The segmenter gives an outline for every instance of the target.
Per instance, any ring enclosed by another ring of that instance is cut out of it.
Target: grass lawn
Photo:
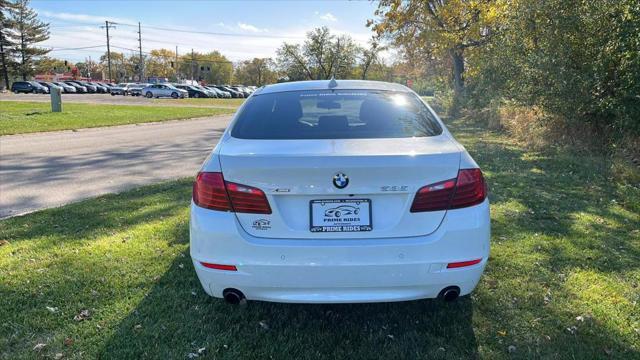
[[[63,113],[51,113],[50,104],[41,102],[25,102],[1,101],[0,106],[0,135],[6,135],[36,132],[85,128],[140,123],[227,114],[231,114],[236,110],[232,107],[226,108],[204,108],[179,106],[173,107],[161,107],[126,105],[103,105],[68,103],[63,104]]]
[[[491,260],[474,295],[449,304],[433,300],[380,304],[320,305],[294,305],[251,302],[245,307],[233,307],[203,294],[188,255],[188,226],[189,180],[156,185],[116,195],[111,195],[0,222],[0,270],[0,359],[11,359],[63,356],[69,358],[185,358],[201,349],[201,358],[232,359],[305,359],[522,358],[586,359],[597,358],[640,359],[640,192],[637,171],[626,175],[626,184],[607,158],[589,155],[572,155],[559,151],[545,153],[526,151],[504,136],[486,131],[470,122],[456,121],[450,127],[483,168],[491,188],[493,237]]]

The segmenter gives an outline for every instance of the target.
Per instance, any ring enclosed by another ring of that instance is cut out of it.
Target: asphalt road
[[[222,116],[188,120],[55,132],[6,136],[0,137],[0,219],[46,208],[58,206],[107,193],[119,192],[130,188],[172,179],[194,176],[203,161],[214,146],[230,120],[231,116]]]

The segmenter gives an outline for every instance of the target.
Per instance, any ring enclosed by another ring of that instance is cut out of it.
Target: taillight
[[[480,169],[464,169],[459,171],[456,186],[455,194],[451,202],[450,209],[456,209],[476,205],[482,203],[486,197],[486,185],[482,173]]]
[[[461,208],[475,205],[483,202],[486,197],[486,186],[480,169],[460,169],[457,178],[448,180],[425,186],[419,189],[415,197],[410,212],[417,212],[436,211]]]
[[[196,205],[204,208],[223,211],[232,211],[231,206],[227,192],[225,188],[222,173],[216,172],[199,172],[193,186],[193,200]]]
[[[243,213],[250,213],[271,214],[271,209],[265,194],[262,190],[248,186],[225,181],[221,172],[200,172],[197,176],[193,188],[193,200],[196,205],[213,210],[228,211],[233,211]]]
[[[262,190],[244,185],[229,182],[225,182],[226,186],[233,208],[235,212],[250,213],[271,214],[271,209],[265,194]]]

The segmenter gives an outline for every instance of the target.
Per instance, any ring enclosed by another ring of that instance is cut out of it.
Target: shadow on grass
[[[189,204],[192,180],[187,179],[176,182],[169,182],[128,191],[121,194],[107,195],[91,200],[68,205],[60,208],[49,209],[36,214],[12,218],[0,222],[0,235],[16,245],[23,241],[32,241],[37,238],[46,237],[39,240],[36,248],[40,251],[62,242],[66,245],[73,245],[77,242],[88,241],[114,231],[123,231],[149,221],[173,215],[179,210],[184,208]]]
[[[201,289],[186,250],[185,257],[179,257],[132,313],[120,323],[119,327],[105,345],[101,358],[183,358],[205,347],[204,355],[209,358],[250,359],[265,358],[282,359],[343,358],[358,359],[387,358],[391,359],[412,358],[478,358],[477,345],[472,327],[472,303],[468,297],[450,304],[435,300],[374,304],[321,305],[284,304],[250,301],[246,307],[229,305],[220,299],[209,298]]]

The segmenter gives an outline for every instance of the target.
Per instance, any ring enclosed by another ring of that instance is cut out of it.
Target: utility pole
[[[141,31],[141,24],[139,21],[138,31],[139,39],[138,37],[139,43],[139,81],[143,83],[144,73],[144,64],[142,52]]]
[[[111,63],[110,52],[110,45],[109,28],[115,28],[115,26],[108,24],[111,23],[107,20],[104,27],[106,30],[107,50],[108,69],[108,73],[109,81],[112,81]],[[114,24],[113,22],[110,24]]]
[[[175,70],[176,80],[179,80],[179,71],[178,60],[178,47],[176,44],[175,59],[175,63],[174,61],[175,66]]]
[[[195,50],[191,49],[191,79],[193,82],[194,78],[194,51]]]

